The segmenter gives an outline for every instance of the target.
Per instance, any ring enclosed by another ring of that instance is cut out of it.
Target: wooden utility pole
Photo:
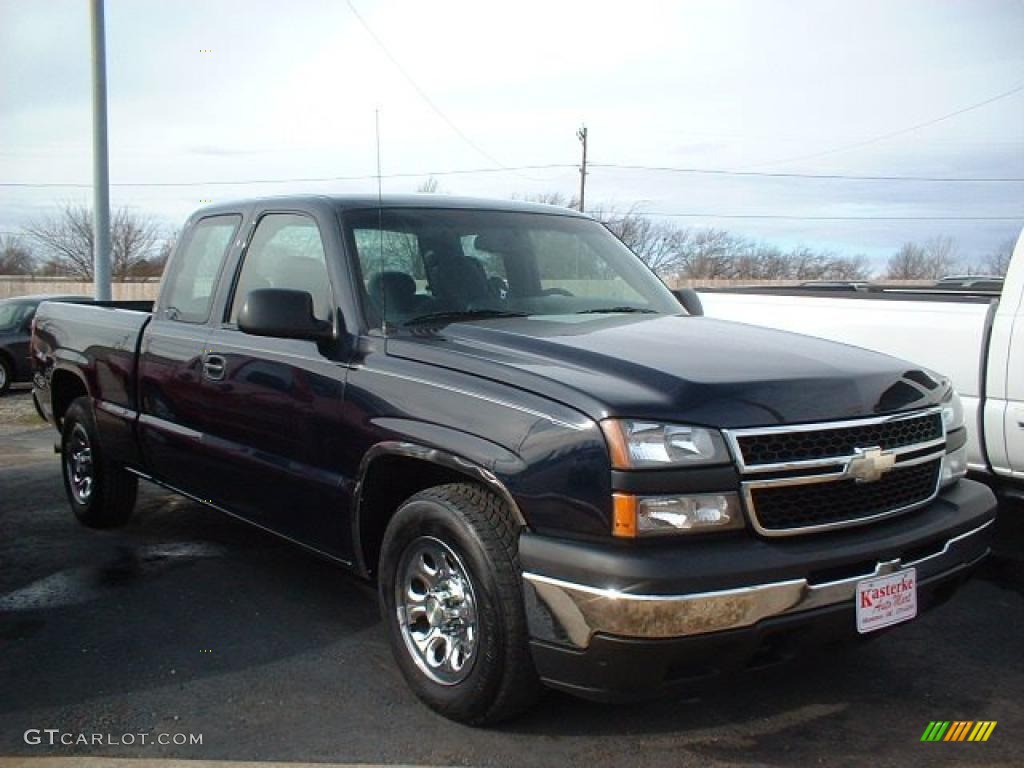
[[[580,167],[580,172],[581,178],[580,183],[579,206],[579,212],[585,211],[585,188],[587,172],[587,149],[588,133],[587,128],[584,124],[577,132],[577,136],[582,145],[582,163]]]

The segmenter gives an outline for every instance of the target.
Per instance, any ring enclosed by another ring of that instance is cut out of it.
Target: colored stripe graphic
[[[935,742],[939,741],[954,742],[970,741],[975,742],[983,742],[988,740],[997,725],[997,721],[930,721],[924,731],[920,739],[921,742]]]
[[[950,725],[949,721],[931,721],[921,737],[921,741],[940,741]]]
[[[944,740],[945,741],[959,741],[962,733],[968,722],[962,721],[954,721],[949,730]]]

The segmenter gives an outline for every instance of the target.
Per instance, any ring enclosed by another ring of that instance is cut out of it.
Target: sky
[[[632,209],[694,227],[712,226],[785,247],[803,245],[868,256],[878,266],[904,242],[942,235],[955,237],[964,261],[976,260],[1022,230],[1024,211],[1024,0],[771,0],[684,2],[536,2],[353,0],[244,0],[106,0],[111,202],[157,217],[169,233],[204,201],[296,192],[376,191],[375,113],[379,112],[383,192],[412,192],[432,174],[444,193],[497,198],[579,190],[580,145],[575,132],[585,123],[589,134],[588,207]],[[64,203],[91,202],[91,109],[89,16],[87,0],[0,0],[0,232],[12,232]],[[806,175],[1000,179],[1023,181],[971,182],[813,178]],[[665,167],[730,173],[657,172]],[[734,172],[800,174],[804,176],[739,175]]]

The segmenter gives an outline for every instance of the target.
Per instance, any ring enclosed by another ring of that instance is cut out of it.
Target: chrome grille
[[[840,457],[853,455],[856,447],[879,447],[884,450],[914,446],[943,439],[942,419],[939,412],[883,422],[833,428],[756,434],[739,437],[737,441],[745,464],[749,467]]]
[[[863,524],[913,510],[932,500],[938,494],[945,443],[945,432],[940,409],[934,408],[909,414],[830,423],[757,428],[725,431],[742,475],[741,488],[751,524],[764,536],[787,536]]]

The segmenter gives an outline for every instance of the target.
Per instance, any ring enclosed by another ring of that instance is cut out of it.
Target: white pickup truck
[[[1024,496],[1024,233],[1018,241],[1001,291],[880,289],[859,285],[844,291],[810,285],[793,288],[746,288],[699,291],[699,299],[707,316],[802,333],[875,350],[918,363],[951,378],[963,401],[969,432],[969,469],[997,478],[1011,496]]]

